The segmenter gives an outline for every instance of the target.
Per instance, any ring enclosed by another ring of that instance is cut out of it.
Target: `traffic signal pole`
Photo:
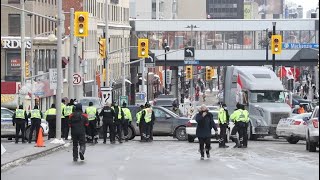
[[[20,65],[21,69],[21,88],[24,87],[25,83],[25,13],[24,11],[21,11],[21,61]],[[21,8],[23,10],[25,9],[25,0],[20,0]],[[21,97],[24,95],[20,95],[20,100],[19,105],[20,103],[24,104],[23,101],[24,98]]]
[[[74,90],[73,82],[74,64],[74,38],[74,8],[70,8],[70,51],[68,67],[68,81],[69,85],[68,90],[68,95],[69,99],[71,99],[75,98],[74,95],[75,91]]]
[[[272,64],[273,70],[275,73],[275,55],[273,52],[272,57]],[[272,34],[275,35],[276,33],[276,22],[272,22],[273,26],[273,30]]]

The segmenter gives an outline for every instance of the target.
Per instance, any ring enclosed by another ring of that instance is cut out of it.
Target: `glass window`
[[[9,14],[8,17],[8,32],[9,36],[20,36],[20,14]]]
[[[285,101],[285,97],[284,92],[278,91],[266,91],[260,90],[258,91],[250,91],[249,97],[249,101],[252,103],[261,102],[273,102],[284,103]]]
[[[165,118],[166,117],[166,113],[161,110],[157,109],[153,109],[155,117],[156,118]]]
[[[5,109],[1,109],[1,118],[12,118],[13,114],[11,111]]]

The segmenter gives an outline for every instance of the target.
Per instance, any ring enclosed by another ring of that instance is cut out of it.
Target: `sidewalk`
[[[45,147],[35,147],[34,148],[35,144],[34,142],[30,144],[28,143],[23,144],[20,142],[17,144],[14,143],[14,141],[9,141],[5,139],[1,139],[2,144],[6,150],[6,152],[2,155],[1,156],[1,171],[5,170],[9,168],[13,167],[25,162],[32,160],[58,150],[63,147],[69,145],[68,142],[70,141],[66,141],[66,144],[55,144],[49,143],[53,140],[47,141],[45,141]]]

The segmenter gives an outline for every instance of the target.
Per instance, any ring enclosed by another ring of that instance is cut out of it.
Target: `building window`
[[[8,4],[20,4],[20,0],[8,0]]]
[[[20,36],[20,14],[9,14],[8,17],[8,24],[9,28],[8,31],[9,36]]]

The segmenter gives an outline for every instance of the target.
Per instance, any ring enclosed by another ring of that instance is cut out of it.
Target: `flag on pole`
[[[282,66],[279,73],[280,78],[287,77],[287,79],[294,79],[293,73],[291,68],[289,67]]]
[[[240,102],[241,100],[241,93],[243,85],[239,74],[238,73],[237,80],[237,89],[236,102]]]

